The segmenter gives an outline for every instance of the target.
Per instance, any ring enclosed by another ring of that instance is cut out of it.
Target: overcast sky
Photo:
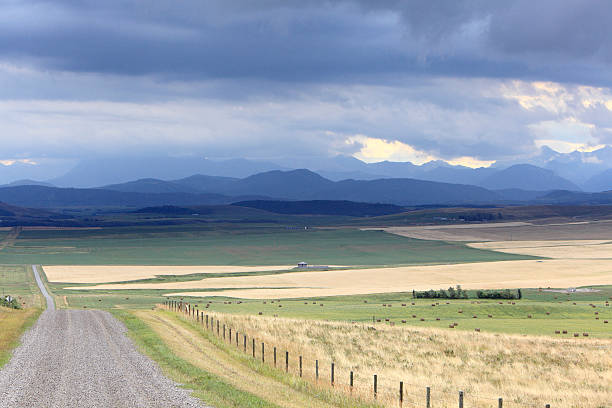
[[[350,154],[367,161],[390,160],[422,162],[437,159],[474,166],[535,154],[545,144],[559,151],[588,150],[612,142],[612,2],[608,0],[521,0],[515,1],[459,0],[446,1],[372,0],[333,1],[315,0],[204,0],[70,0],[42,1],[3,0],[0,4],[0,160],[76,159],[103,155],[154,155],[264,158]]]

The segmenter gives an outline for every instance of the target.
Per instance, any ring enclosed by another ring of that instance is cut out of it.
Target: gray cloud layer
[[[459,76],[520,77],[564,81],[598,83],[606,86],[610,83],[611,33],[612,2],[602,0],[533,1],[497,2],[482,0],[434,1],[239,1],[159,0],[148,2],[130,0],[84,1],[61,0],[51,1],[12,1],[0,7],[0,54],[5,58],[21,58],[35,61],[42,67],[69,71],[107,73],[123,75],[159,74],[174,78],[260,78],[297,81],[366,77],[379,74],[419,73]]]
[[[612,79],[612,2],[602,0],[528,1],[452,0],[407,1],[395,0],[263,0],[259,1],[215,0],[104,0],[6,0],[0,4],[0,134],[7,157],[75,157],[131,151],[147,154],[167,153],[257,157],[291,155],[297,150],[314,155],[356,152],[361,146],[346,141],[354,135],[402,142],[435,157],[450,158],[465,156],[486,160],[533,154],[537,141],[549,138],[575,144],[612,143],[612,100],[609,89]],[[530,81],[555,81],[560,90],[533,87]]]

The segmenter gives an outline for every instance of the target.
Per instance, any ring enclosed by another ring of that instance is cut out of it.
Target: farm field
[[[526,334],[570,338],[575,333],[589,333],[590,337],[612,337],[612,306],[605,306],[612,301],[612,286],[595,286],[592,291],[567,293],[542,291],[535,289],[522,289],[523,299],[512,302],[474,299],[476,292],[470,291],[470,300],[412,299],[412,293],[393,293],[351,296],[317,297],[297,299],[269,300],[240,299],[212,294],[206,297],[200,297],[196,291],[186,292],[181,296],[166,297],[167,292],[156,290],[76,290],[64,288],[62,284],[49,284],[56,297],[58,307],[112,309],[147,309],[168,299],[181,300],[199,306],[199,309],[231,314],[275,316],[300,319],[366,322],[371,323],[374,317],[375,325],[389,325],[446,328],[453,323],[459,323],[454,330],[472,331],[477,328],[484,332]],[[567,330],[566,334],[555,334],[556,330]],[[203,306],[210,302],[208,309]],[[69,286],[75,289],[79,286]]]
[[[303,260],[312,264],[333,265],[383,265],[479,262],[500,260],[527,259],[525,256],[499,253],[467,247],[463,244],[417,240],[386,233],[382,231],[362,231],[358,229],[288,229],[276,227],[257,227],[231,226],[221,227],[181,226],[154,227],[105,228],[96,230],[26,230],[21,232],[14,243],[0,251],[0,264],[85,265],[230,265],[253,266],[293,265]]]
[[[231,265],[162,264],[84,265],[68,263],[44,266],[59,308],[110,309],[126,323],[136,342],[142,335],[143,347],[174,378],[213,400],[221,394],[235,402],[220,401],[218,406],[242,405],[233,400],[248,399],[242,406],[375,406],[371,397],[372,374],[378,374],[378,406],[396,406],[398,381],[404,381],[405,406],[424,403],[425,387],[431,387],[433,406],[456,406],[458,390],[464,390],[467,407],[494,407],[501,396],[506,407],[573,406],[603,407],[610,398],[612,331],[612,275],[608,246],[611,238],[598,231],[593,237],[585,233],[578,239],[513,241],[447,242],[415,239],[374,230],[336,229],[285,231],[266,228],[264,235],[252,230],[178,232],[177,249],[189,233],[198,245],[207,240],[228,259],[238,252],[244,270]],[[249,338],[247,353],[204,330],[202,324],[156,307],[169,299],[189,303]],[[296,255],[296,259],[318,264],[347,265],[347,269],[296,271],[277,268],[295,264],[295,259],[281,263],[287,247],[310,252],[326,262]],[[457,283],[469,290],[470,299],[412,299],[412,289],[446,288]],[[477,289],[522,288],[521,300],[475,299]],[[273,346],[290,353],[289,376],[270,368]],[[284,245],[270,251],[273,262],[262,262],[259,254],[276,234]],[[174,228],[164,228],[142,239],[141,247],[173,238],[164,235]],[[204,375],[230,390],[211,394],[199,379]],[[356,403],[340,391],[348,391],[349,370],[355,373],[354,395],[364,398]],[[318,385],[307,382],[314,377],[314,360],[319,360],[321,371]],[[305,382],[298,379],[297,356],[303,356]],[[335,391],[331,393],[329,371],[330,363],[335,362]],[[482,230],[533,227],[516,225],[477,227]],[[261,364],[260,342],[266,342],[266,362]],[[250,358],[252,338],[257,342],[256,359]],[[389,255],[398,263],[374,263]],[[347,260],[369,257],[372,262],[352,263]],[[172,358],[154,353],[163,346]],[[232,238],[237,233],[236,247],[230,252]],[[467,228],[457,228],[466,236],[473,233]],[[128,242],[122,233],[116,244]],[[241,248],[248,242],[257,243],[251,248]],[[496,256],[513,256],[504,261]]]
[[[449,324],[458,323],[453,330],[473,331],[477,328],[484,332],[525,334],[572,338],[574,333],[589,333],[590,337],[612,337],[612,286],[596,287],[593,292],[576,292],[568,294],[527,289],[522,290],[524,299],[511,301],[484,299],[475,299],[475,293],[470,290],[470,299],[465,300],[443,299],[413,299],[411,293],[396,293],[362,296],[345,296],[302,299],[288,299],[271,301],[253,300],[241,300],[239,304],[235,299],[200,298],[196,296],[184,297],[184,301],[199,305],[202,311],[207,303],[211,302],[207,310],[229,314],[274,316],[301,319],[364,322],[378,326],[394,325],[399,326],[449,328]]]
[[[211,278],[189,281],[146,282],[118,284],[105,284],[83,287],[90,289],[163,289],[175,291],[201,289],[199,296],[210,296],[216,294],[241,298],[285,298],[366,294],[418,290],[439,289],[462,284],[465,289],[485,289],[551,287],[572,287],[603,284],[612,284],[612,272],[608,262],[599,260],[569,260],[553,259],[538,261],[534,260],[460,264],[393,267],[299,272],[259,275]],[[212,288],[216,293],[209,292]]]
[[[477,242],[484,241],[545,241],[568,240],[612,240],[612,220],[591,221],[566,221],[554,223],[533,223],[528,221],[482,224],[434,225],[399,227],[387,227],[385,231],[399,235],[419,239]]]
[[[200,275],[211,276],[231,274],[241,274],[255,272],[287,271],[295,267],[295,265],[257,266],[225,266],[221,265],[211,266],[181,266],[171,265],[167,266],[99,265],[47,265],[43,268],[49,281],[56,282],[79,283],[99,283],[154,279],[163,276]]]
[[[0,266],[0,296],[10,295],[19,301],[22,309],[11,309],[0,306],[0,367],[4,365],[10,357],[12,349],[16,346],[21,335],[36,319],[42,310],[42,300],[39,293],[30,267],[22,266]]]
[[[507,253],[528,255],[559,259],[591,259],[608,260],[612,259],[612,243],[608,240],[572,240],[570,241],[507,241],[474,243],[468,244],[468,246],[481,249],[487,249]]]
[[[456,406],[458,390],[464,390],[467,407],[489,407],[497,403],[497,397],[504,397],[504,407],[534,407],[548,405],[562,407],[604,407],[612,396],[608,386],[612,373],[611,348],[612,341],[604,339],[556,339],[547,337],[507,335],[426,328],[325,321],[209,313],[226,330],[240,333],[237,347],[233,336],[224,338],[222,329],[215,338],[216,329],[206,331],[205,324],[177,313],[157,310],[135,312],[136,316],[155,331],[174,352],[196,365],[222,376],[246,378],[235,385],[274,396],[277,390],[264,384],[269,378],[260,378],[260,373],[265,372],[271,377],[285,372],[285,351],[289,356],[288,371],[299,381],[298,355],[302,360],[302,377],[322,388],[330,389],[330,364],[334,363],[334,390],[349,394],[349,372],[354,371],[354,387],[351,394],[372,402],[372,376],[376,373],[378,381],[377,403],[383,406],[397,406],[399,381],[404,381],[404,405],[424,406],[425,388],[430,386],[433,406]],[[274,367],[273,348],[278,351],[277,370],[263,370]],[[242,354],[242,367],[227,360],[238,358]],[[319,367],[319,378],[315,382],[315,359]],[[207,356],[214,356],[220,363],[214,366]],[[244,334],[247,338],[245,350],[242,343]],[[265,362],[261,363],[263,342]]]

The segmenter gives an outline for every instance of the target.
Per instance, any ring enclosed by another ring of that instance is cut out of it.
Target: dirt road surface
[[[53,301],[41,281],[38,271],[34,266],[36,279],[49,306],[33,327],[22,337],[22,343],[15,351],[11,360],[0,372],[0,408],[17,407],[59,408],[112,407],[165,407],[205,407],[200,402],[179,386],[165,377],[151,360],[140,354],[126,335],[126,328],[110,314],[102,311],[56,310]]]

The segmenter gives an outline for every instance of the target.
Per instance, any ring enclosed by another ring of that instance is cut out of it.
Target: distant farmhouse
[[[329,266],[321,265],[310,265],[306,262],[305,262],[301,261],[303,262],[298,262],[297,267],[299,269],[310,269],[325,270],[329,269]]]

